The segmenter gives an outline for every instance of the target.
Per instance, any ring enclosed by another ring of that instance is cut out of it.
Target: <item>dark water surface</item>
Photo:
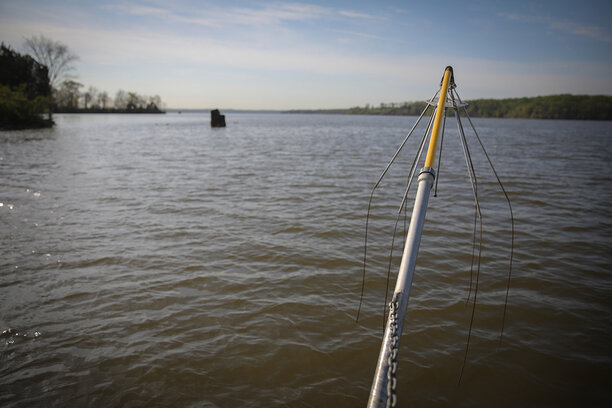
[[[382,336],[382,310],[393,225],[418,137],[408,143],[406,154],[375,197],[372,213],[364,304],[359,324],[355,323],[361,285],[364,226],[369,190],[416,118],[235,113],[228,116],[226,129],[210,129],[207,114],[121,115],[58,115],[55,129],[0,133],[0,405],[4,407],[48,406],[159,407],[360,407],[366,404]],[[477,307],[462,384],[457,385],[465,352],[472,302],[468,303],[474,206],[453,119],[447,125],[437,196],[430,203],[400,351],[398,395],[401,407],[541,407],[612,406],[612,365],[612,122],[477,119],[473,120],[511,197],[516,220],[515,259],[503,342],[499,345],[510,248],[510,222],[506,203],[475,144],[471,145],[482,201],[484,237]],[[399,260],[395,257],[392,286]]]

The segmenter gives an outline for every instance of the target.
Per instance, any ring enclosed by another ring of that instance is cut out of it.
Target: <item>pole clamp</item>
[[[435,180],[435,170],[431,167],[423,167],[420,172],[419,175],[419,179],[421,175],[428,173],[432,175]]]

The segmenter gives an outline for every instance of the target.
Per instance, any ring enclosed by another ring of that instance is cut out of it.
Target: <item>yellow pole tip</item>
[[[446,67],[444,73],[445,75],[446,73],[446,71],[450,71],[450,83],[453,84],[454,84],[454,72],[452,66],[450,66],[450,65]],[[441,81],[441,85],[442,83],[444,78],[444,74]]]

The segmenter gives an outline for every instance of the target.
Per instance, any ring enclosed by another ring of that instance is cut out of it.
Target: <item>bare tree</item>
[[[98,93],[97,99],[97,103],[102,109],[106,109],[107,107],[108,102],[109,104],[110,99],[106,91],[101,91],[103,92]]]
[[[76,109],[79,105],[80,93],[79,89],[84,85],[77,82],[71,80],[62,82],[60,89],[56,93],[55,99],[57,103],[60,107],[71,109]]]
[[[128,92],[127,97],[127,109],[134,109],[138,108],[142,105],[140,96],[134,92]]]
[[[125,109],[125,108],[127,104],[126,99],[126,95],[125,91],[120,89],[116,93],[114,100],[114,107],[117,109]]]
[[[90,108],[94,108],[96,104],[97,100],[98,91],[95,87],[91,86],[90,86],[87,91],[83,94],[84,104],[84,108],[87,109],[89,104],[90,102],[91,104]]]
[[[160,96],[159,95],[155,95],[155,96],[149,98],[149,105],[153,105],[155,107],[159,109],[162,109],[162,101]]]
[[[42,35],[29,37],[25,39],[25,48],[32,54],[31,56],[39,63],[46,66],[48,69],[49,81],[52,87],[57,89],[62,82],[74,78],[70,74],[74,69],[73,63],[78,60],[78,56],[69,51],[68,47],[64,44],[60,42],[52,40]]]

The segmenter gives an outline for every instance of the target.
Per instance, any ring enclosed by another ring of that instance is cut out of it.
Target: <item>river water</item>
[[[371,187],[417,118],[399,117],[229,113],[226,129],[211,129],[207,112],[163,115],[57,115],[55,129],[0,133],[0,405],[7,407],[45,406],[160,407],[358,407],[366,405],[380,346],[388,262],[395,218],[423,125],[419,128],[374,196],[370,220],[364,300],[359,323],[354,322],[360,299],[366,209]],[[484,231],[476,307],[467,356],[466,347],[477,272],[470,272],[474,223],[474,202],[454,119],[447,119],[437,196],[431,198],[399,354],[398,406],[435,407],[537,407],[612,406],[612,364],[612,122],[481,119],[473,120],[512,202],[516,229],[513,266],[503,339],[499,344],[511,247],[509,207],[471,133],[467,134],[477,176]],[[391,271],[391,291],[401,251],[398,235]]]

